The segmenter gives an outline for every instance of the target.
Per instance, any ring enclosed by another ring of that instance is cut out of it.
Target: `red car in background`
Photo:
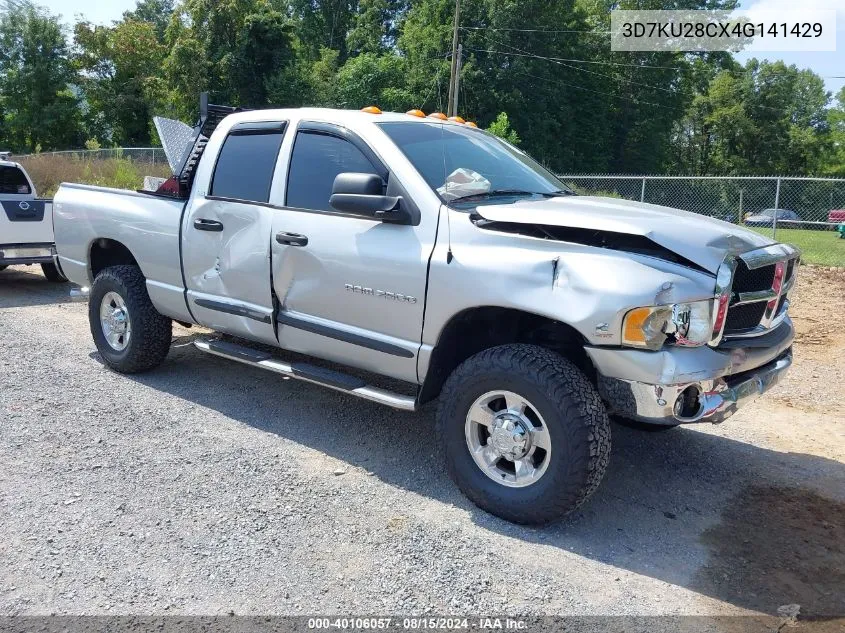
[[[828,218],[828,222],[837,224],[841,223],[845,223],[845,209],[840,209],[836,210],[830,210]]]

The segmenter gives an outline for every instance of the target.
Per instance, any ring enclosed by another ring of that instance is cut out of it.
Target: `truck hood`
[[[738,254],[776,243],[771,239],[746,229],[723,221],[673,208],[612,198],[584,196],[564,196],[551,198],[520,200],[510,204],[482,205],[475,209],[476,214],[489,221],[517,224],[555,226],[641,236],[715,274],[725,257],[730,254]]]

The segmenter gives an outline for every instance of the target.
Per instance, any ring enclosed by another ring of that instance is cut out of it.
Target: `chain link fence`
[[[148,148],[112,148],[89,150],[71,150],[47,152],[43,152],[36,154],[18,156],[17,158],[30,159],[37,157],[64,157],[79,160],[95,160],[128,159],[138,163],[146,163],[154,165],[161,164],[167,165],[166,155],[162,148],[152,147]]]
[[[792,243],[802,250],[804,262],[830,266],[845,267],[845,179],[797,177],[721,177],[560,175],[561,180],[578,192],[587,195],[605,195],[681,209],[746,227],[779,241]]]
[[[38,194],[44,197],[52,197],[62,182],[71,182],[127,189],[141,189],[148,177],[167,178],[171,173],[163,148],[110,148],[106,149],[48,152],[12,157],[12,159],[21,163],[30,175],[36,187]]]
[[[804,263],[845,267],[845,179],[800,177],[713,177],[637,175],[572,174],[560,176],[561,180],[581,194],[610,196],[676,208],[715,218],[751,229],[778,241],[791,243],[802,249]],[[145,177],[167,177],[170,173],[163,148],[110,148],[93,150],[73,150],[14,157],[29,170],[41,195],[52,195],[60,182],[83,182],[128,188],[141,188]]]

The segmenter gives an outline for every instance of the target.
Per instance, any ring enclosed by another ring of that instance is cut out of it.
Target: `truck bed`
[[[184,303],[180,256],[180,224],[185,201],[148,193],[94,186],[62,183],[54,198],[54,224],[59,262],[66,276],[73,282],[82,286],[90,286],[93,281],[92,272],[88,265],[91,248],[99,240],[112,240],[124,246],[132,253],[146,278],[149,295],[160,312],[176,318],[184,318],[186,310]]]

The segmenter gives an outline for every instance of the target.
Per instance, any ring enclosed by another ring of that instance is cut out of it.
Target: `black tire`
[[[650,423],[623,417],[614,416],[613,420],[619,424],[626,427],[650,433],[658,433],[672,430],[677,428],[681,425],[675,424],[671,424],[667,425]]]
[[[55,263],[42,263],[41,266],[42,271],[47,280],[54,283],[64,283],[68,281],[58,268]]]
[[[0,265],[0,271],[6,270],[5,269],[9,266],[7,265]]]
[[[172,338],[172,321],[156,311],[148,295],[143,274],[137,266],[123,265],[106,268],[98,274],[92,286],[89,299],[89,320],[91,332],[98,351],[107,366],[120,373],[137,373],[150,370],[160,365],[168,354]],[[124,301],[130,320],[131,333],[127,347],[119,352],[107,342],[100,320],[100,309],[103,299],[108,292],[114,292]]]
[[[446,382],[441,393],[436,419],[437,434],[445,454],[447,471],[463,493],[479,507],[506,520],[523,524],[542,524],[558,520],[584,503],[600,484],[609,461],[611,442],[609,419],[598,393],[586,377],[569,361],[560,355],[538,346],[513,344],[488,349],[468,359],[456,369]],[[506,487],[485,474],[471,456],[465,434],[466,417],[472,404],[485,393],[500,389],[514,391],[529,401],[542,417],[548,429],[552,447],[546,471],[536,482],[521,488]]]

